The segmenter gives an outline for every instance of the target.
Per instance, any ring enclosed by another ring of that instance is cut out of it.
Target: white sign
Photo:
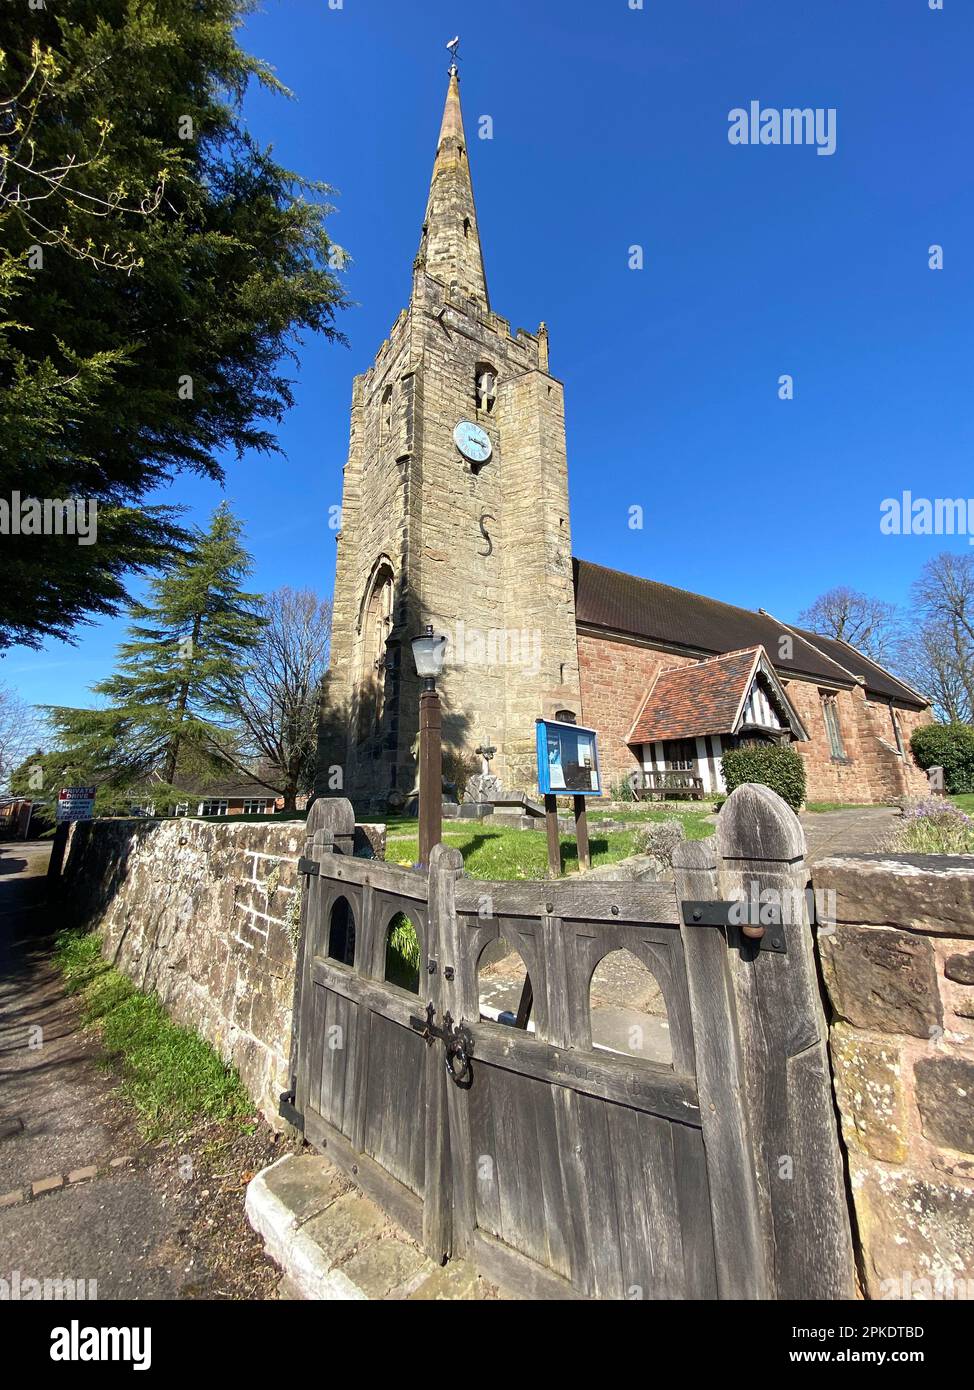
[[[62,787],[58,794],[56,817],[57,822],[87,820],[92,818],[96,788],[92,786]]]

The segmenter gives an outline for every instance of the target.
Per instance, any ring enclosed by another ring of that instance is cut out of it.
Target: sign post
[[[580,865],[585,868],[590,868],[591,864],[588,835],[586,803],[583,795],[574,795],[573,804],[577,845]]]
[[[556,797],[551,794],[546,794],[544,800],[546,819],[547,847],[549,876],[558,877],[561,873],[560,839],[557,815],[557,804]]]
[[[92,786],[61,787],[58,793],[56,812],[56,819],[58,823],[92,819],[96,787]]]
[[[596,731],[563,721],[538,719],[536,723],[538,776],[538,784],[545,803],[549,874],[555,878],[561,874],[561,860],[557,813],[557,795],[568,795],[572,797],[580,867],[591,868],[585,797],[601,795],[601,779],[598,759]]]

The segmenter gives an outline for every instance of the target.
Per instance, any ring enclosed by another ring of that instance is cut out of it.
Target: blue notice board
[[[538,719],[536,723],[538,778],[539,792],[544,795],[602,795],[596,732],[592,729],[552,720]]]

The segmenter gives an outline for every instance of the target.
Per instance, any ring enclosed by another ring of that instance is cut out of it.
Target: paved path
[[[243,1217],[244,1184],[226,1196],[227,1181],[214,1181],[197,1156],[198,1142],[180,1141],[190,1155],[164,1144],[146,1145],[135,1128],[132,1109],[119,1095],[117,1078],[105,1067],[97,1041],[79,1029],[77,1001],[65,995],[62,980],[50,960],[51,935],[58,925],[57,913],[47,902],[45,874],[50,844],[0,843],[0,1279],[24,1288],[25,1279],[85,1281],[79,1297],[154,1299],[233,1296],[272,1297],[276,1275]],[[46,1193],[34,1188],[49,1178],[56,1184]],[[195,1166],[187,1179],[187,1156]],[[268,1159],[257,1152],[255,1167]]]
[[[812,863],[828,856],[875,851],[883,848],[895,829],[900,813],[894,808],[872,806],[817,813],[803,813],[800,817],[806,836],[808,861]]]
[[[177,1258],[180,1223],[177,1206],[169,1207],[131,1162],[111,1168],[111,1160],[128,1156],[140,1143],[115,1101],[114,1084],[99,1062],[97,1045],[78,1031],[76,1003],[64,994],[62,981],[50,961],[50,926],[44,876],[50,845],[12,843],[0,845],[0,1196],[21,1193],[25,1199],[0,1210],[0,1279],[76,1280],[93,1281],[98,1298],[177,1298],[187,1277]],[[48,1178],[61,1178],[93,1165],[101,1176],[64,1185],[46,1194],[33,1196],[33,1184]]]

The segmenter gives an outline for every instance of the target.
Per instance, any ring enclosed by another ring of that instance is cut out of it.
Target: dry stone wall
[[[205,1037],[239,1071],[243,1084],[270,1121],[277,1124],[278,1095],[289,1086],[288,1065],[300,895],[297,861],[304,848],[304,822],[221,823],[188,819],[157,820],[104,820],[72,825],[62,868],[63,900],[71,920],[101,931],[105,956],[143,990],[156,993],[173,1018]],[[384,857],[384,826],[356,827],[355,853]]]
[[[830,1051],[851,1183],[865,1291],[872,1298],[974,1298],[974,856],[883,856],[879,854],[826,859],[815,865],[814,888],[834,891],[836,923],[817,932],[823,973],[831,1006]]]

